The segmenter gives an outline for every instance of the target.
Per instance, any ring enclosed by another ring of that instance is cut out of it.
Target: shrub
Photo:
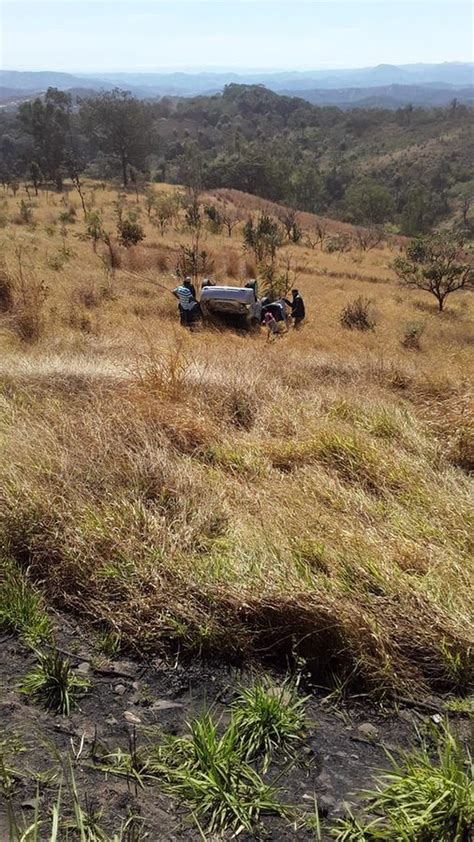
[[[77,216],[75,208],[72,206],[70,206],[60,213],[58,218],[60,223],[65,224],[74,224],[76,220],[76,216]]]
[[[31,224],[33,221],[33,208],[30,202],[26,202],[22,199],[20,203],[20,215],[21,219],[24,224]]]
[[[117,229],[118,227],[119,242],[127,248],[137,244],[145,238],[145,234],[143,228],[138,222],[131,219],[122,219],[118,221]]]
[[[340,321],[343,326],[349,329],[355,329],[363,331],[375,329],[376,319],[372,311],[372,301],[359,295],[359,297],[345,306],[341,312],[340,317]]]
[[[412,350],[421,350],[420,340],[424,332],[425,326],[417,323],[412,323],[407,325],[406,325],[401,343],[404,348]]]
[[[334,253],[338,252],[342,253],[350,251],[352,243],[350,236],[346,234],[337,234],[331,237],[330,237],[325,240],[324,249],[327,253]]]

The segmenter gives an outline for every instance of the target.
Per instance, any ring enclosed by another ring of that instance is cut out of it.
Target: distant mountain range
[[[165,96],[190,96],[219,93],[227,84],[262,84],[275,92],[304,98],[317,105],[337,105],[342,108],[365,107],[383,107],[394,108],[410,102],[417,105],[444,105],[455,97],[461,102],[472,103],[474,98],[474,63],[447,62],[442,64],[380,65],[368,68],[325,71],[295,71],[240,73],[230,72],[153,72],[143,73],[129,72],[90,74],[73,74],[47,71],[33,72],[0,70],[0,102],[4,105],[13,104],[44,92],[49,87],[56,87],[62,90],[73,90],[75,94],[111,89],[115,87],[125,88],[143,99]]]

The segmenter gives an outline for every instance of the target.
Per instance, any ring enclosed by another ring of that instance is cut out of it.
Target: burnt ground
[[[38,793],[41,812],[49,810],[57,795],[57,784],[35,778],[35,773],[61,770],[61,761],[71,757],[82,806],[101,813],[100,825],[110,832],[119,830],[121,821],[131,813],[142,816],[148,841],[197,840],[202,838],[183,806],[161,793],[158,785],[137,788],[125,779],[101,772],[94,759],[119,747],[128,751],[130,737],[134,732],[138,744],[146,739],[147,725],[172,733],[185,733],[187,721],[211,706],[223,718],[237,686],[250,683],[256,672],[238,670],[217,664],[166,662],[158,658],[145,664],[119,657],[114,661],[98,660],[92,646],[65,619],[62,633],[57,637],[58,647],[78,653],[74,663],[91,679],[92,687],[67,719],[30,704],[18,693],[18,684],[35,662],[32,653],[13,636],[0,638],[0,742],[16,737],[25,749],[9,761],[16,771],[13,784],[13,803],[17,816],[27,824],[32,821]],[[432,711],[421,704],[422,712],[412,707],[389,712],[377,708],[368,699],[357,699],[342,708],[324,698],[328,694],[313,689],[307,704],[308,733],[295,767],[274,763],[267,777],[270,781],[278,779],[281,801],[296,806],[301,813],[314,813],[314,793],[318,799],[323,839],[328,839],[328,824],[358,802],[356,792],[371,786],[375,770],[388,765],[384,749],[407,748],[417,740],[416,729],[431,719]],[[240,839],[315,839],[314,830],[292,826],[286,819],[266,817],[259,835],[242,835]],[[7,804],[0,793],[0,841],[8,840]],[[68,804],[67,788],[63,794],[63,803]]]

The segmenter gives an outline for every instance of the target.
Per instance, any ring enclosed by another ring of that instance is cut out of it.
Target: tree
[[[430,191],[421,185],[409,189],[406,195],[400,221],[401,230],[403,234],[414,237],[418,235],[427,234],[433,225],[442,215],[446,208],[446,203],[442,196],[435,192]]]
[[[350,221],[358,225],[371,224],[381,224],[392,217],[395,209],[393,199],[388,188],[370,179],[365,180],[349,185],[345,195],[345,203]]]
[[[238,209],[226,204],[223,210],[220,211],[222,222],[227,231],[228,237],[231,237],[234,227],[236,227],[242,219],[241,215]]]
[[[474,282],[474,270],[463,249],[464,242],[461,234],[443,233],[438,233],[412,240],[407,247],[405,256],[397,257],[392,265],[394,270],[402,282],[407,286],[426,291],[434,295],[438,303],[439,312],[443,311],[446,298],[452,293],[460,289],[472,286]]]
[[[278,218],[284,227],[288,241],[295,243],[300,242],[303,233],[299,223],[299,217],[297,211],[292,208],[283,208],[278,213]]]
[[[155,140],[150,118],[149,107],[125,91],[115,89],[111,92],[103,93],[82,101],[80,109],[80,115],[83,128],[91,137],[99,150],[109,155],[119,163],[124,187],[128,185],[131,167],[138,169],[144,168],[146,156],[152,151]]]
[[[62,189],[63,174],[62,170],[70,144],[71,126],[71,95],[53,88],[48,88],[44,100],[38,98],[21,104],[18,111],[20,124],[23,129],[33,140],[35,158],[43,173],[55,183],[59,191]]]
[[[384,231],[380,227],[374,226],[367,228],[357,228],[356,233],[357,243],[362,251],[368,251],[379,245],[384,239]]]
[[[31,178],[35,192],[35,195],[38,196],[38,186],[42,183],[43,177],[40,166],[35,160],[30,163],[30,172]]]
[[[282,235],[278,225],[267,213],[261,212],[255,225],[253,218],[249,217],[244,227],[244,246],[246,250],[253,251],[256,261],[260,264],[270,262],[274,260],[277,250],[282,246]]]

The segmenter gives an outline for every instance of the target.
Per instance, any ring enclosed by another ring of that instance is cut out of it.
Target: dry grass
[[[2,228],[6,270],[15,273],[15,250],[21,242],[27,275],[48,289],[36,343],[25,344],[9,309],[0,315],[0,546],[3,554],[29,570],[50,601],[75,611],[92,624],[113,629],[137,652],[172,644],[181,650],[211,652],[233,658],[255,653],[277,657],[303,656],[322,680],[342,671],[379,688],[418,686],[449,689],[468,679],[472,641],[472,531],[468,469],[472,467],[473,420],[470,405],[470,298],[459,294],[441,316],[422,294],[400,291],[389,268],[393,253],[388,246],[368,253],[329,254],[297,245],[287,249],[304,269],[298,281],[309,311],[305,327],[270,346],[262,338],[206,330],[188,336],[177,325],[174,300],[159,285],[170,288],[177,245],[190,239],[188,233],[171,229],[162,238],[148,222],[142,199],[140,220],[148,239],[122,256],[121,268],[112,273],[90,244],[73,235],[82,232],[81,219],[67,226],[67,236],[50,227],[63,208],[59,196],[39,198],[33,231]],[[245,267],[239,227],[231,238],[207,234],[206,247],[217,256],[222,281]],[[343,330],[339,322],[340,309],[357,296],[371,297],[376,309],[376,329],[365,332]],[[424,324],[423,343],[419,352],[401,347],[405,328],[415,320]],[[96,191],[95,204],[112,227],[113,191]],[[66,240],[70,254],[61,270],[52,269],[48,259]]]

